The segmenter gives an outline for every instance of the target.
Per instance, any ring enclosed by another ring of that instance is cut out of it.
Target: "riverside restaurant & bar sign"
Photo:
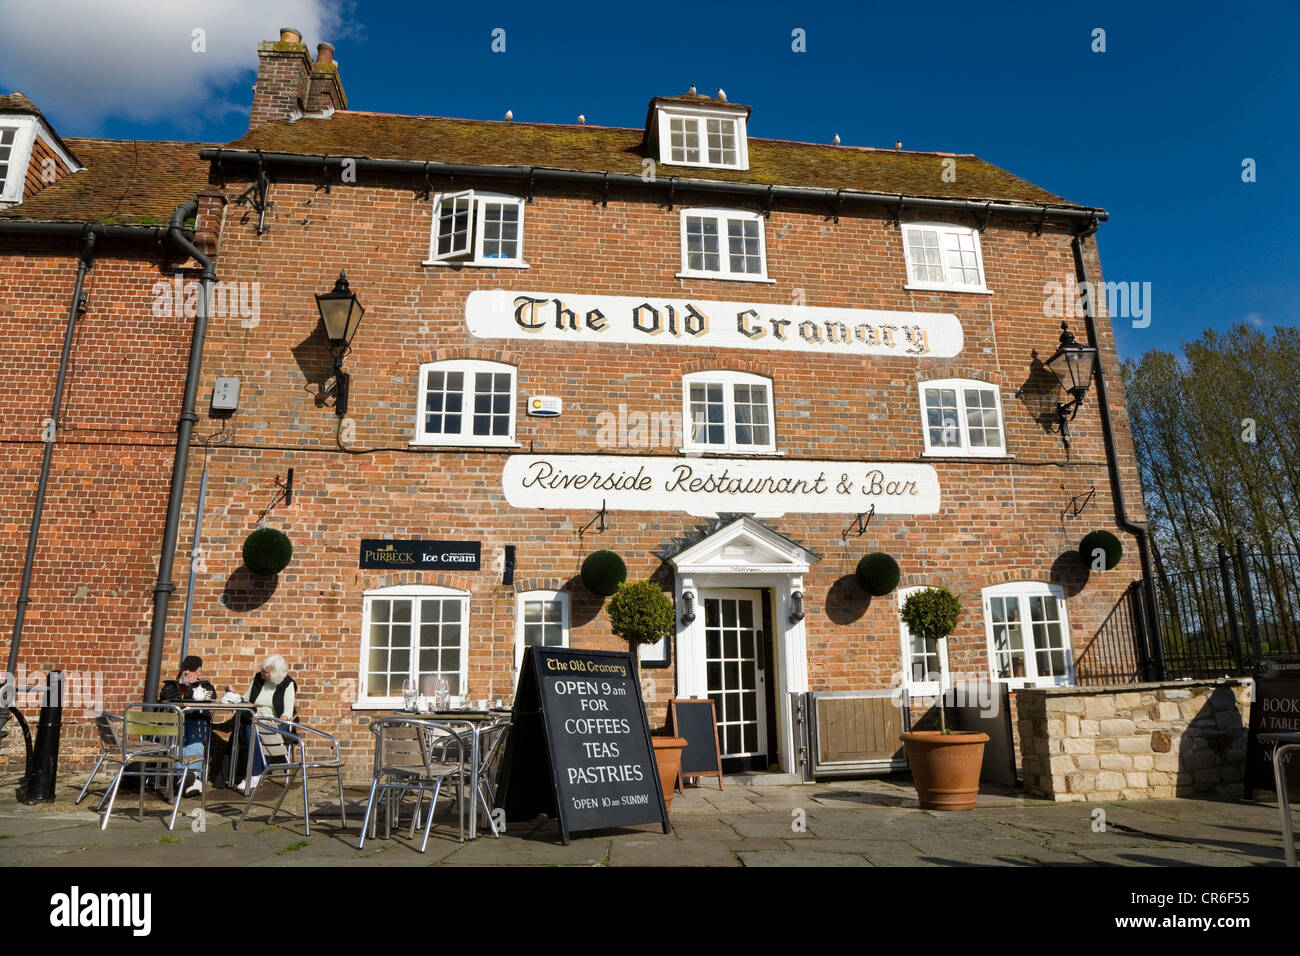
[[[508,457],[501,477],[506,501],[515,508],[555,508],[559,499],[565,508],[684,512],[694,516],[712,516],[722,512],[744,511],[775,517],[788,512],[858,514],[873,507],[880,514],[933,514],[939,510],[940,492],[936,470],[927,464],[815,461],[782,462],[750,459],[521,454]]]

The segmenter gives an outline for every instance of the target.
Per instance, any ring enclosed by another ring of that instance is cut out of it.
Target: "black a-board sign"
[[[512,726],[502,767],[500,802],[508,821],[529,820],[543,813],[558,820],[565,845],[574,831],[661,823],[665,834],[670,827],[636,671],[630,653],[535,646],[526,648],[513,709]]]
[[[672,732],[688,742],[682,753],[677,785],[680,791],[683,779],[713,776],[718,777],[719,789],[723,789],[720,750],[714,704],[711,699],[675,699],[670,702]]]
[[[1259,740],[1259,734],[1300,732],[1300,657],[1260,660],[1256,666],[1254,691],[1250,706],[1245,779],[1245,796],[1251,800],[1255,789],[1275,791],[1276,785],[1272,756],[1274,747]],[[1300,774],[1293,772],[1289,776],[1287,788],[1291,797],[1300,797]]]

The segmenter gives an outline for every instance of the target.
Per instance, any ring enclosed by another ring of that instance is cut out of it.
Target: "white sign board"
[[[954,314],[818,307],[775,304],[479,289],[469,294],[466,304],[466,324],[471,335],[481,339],[528,339],[579,344],[604,342],[632,344],[760,349],[828,354],[954,357],[964,345],[961,324]]]
[[[878,514],[932,514],[939,510],[940,492],[936,471],[930,465],[858,462],[760,460],[720,458],[521,454],[508,457],[501,477],[506,501],[515,508],[601,509],[676,512],[709,517],[725,511],[775,516],[787,513],[858,514],[874,508]]]

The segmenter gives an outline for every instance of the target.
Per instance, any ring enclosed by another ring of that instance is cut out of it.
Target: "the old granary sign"
[[[861,513],[873,507],[881,514],[931,514],[939,510],[940,492],[936,471],[931,465],[859,462],[806,461],[790,462],[747,459],[524,454],[509,456],[503,471],[503,491],[508,503],[517,508],[599,509],[684,512],[696,516],[710,516],[725,512],[748,512],[771,517],[787,513]]]
[[[762,349],[839,354],[951,357],[960,353],[964,337],[958,318],[951,314],[646,297],[481,290],[469,294],[466,305],[466,321],[470,334],[479,338],[529,339],[575,343],[612,343]]]

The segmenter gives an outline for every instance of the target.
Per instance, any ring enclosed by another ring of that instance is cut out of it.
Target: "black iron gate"
[[[1248,548],[1238,539],[1232,552],[1219,545],[1216,565],[1157,576],[1156,635],[1149,635],[1141,582],[1133,582],[1076,661],[1076,680],[1082,684],[1124,683],[1153,679],[1202,679],[1253,674],[1257,661],[1300,655],[1300,557],[1293,553]]]

